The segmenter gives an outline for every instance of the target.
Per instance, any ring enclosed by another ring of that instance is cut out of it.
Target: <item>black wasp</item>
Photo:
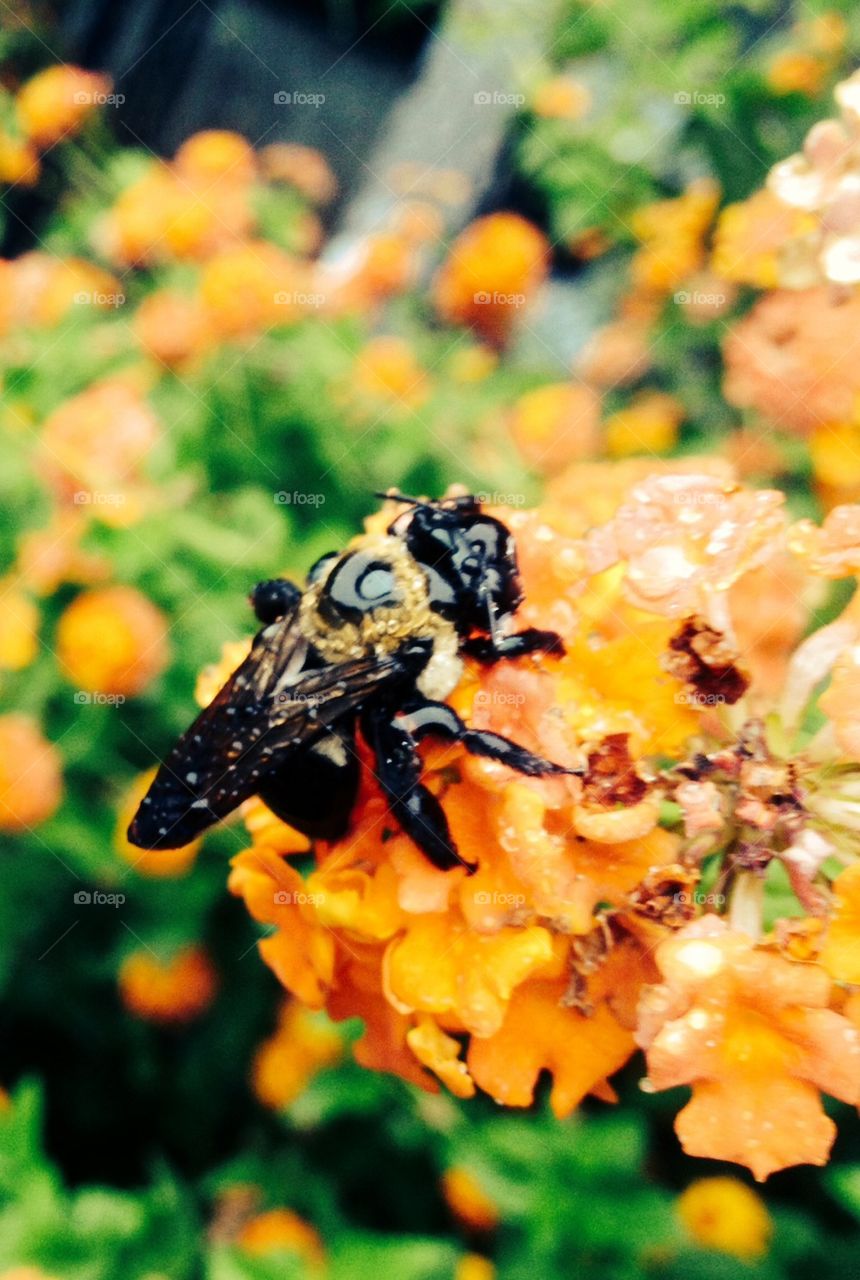
[[[361,535],[344,551],[323,556],[311,569],[304,592],[284,578],[263,582],[252,592],[251,603],[262,626],[248,655],[162,763],[129,828],[129,839],[143,849],[181,847],[256,793],[278,817],[310,836],[334,839],[346,833],[360,777],[354,737],[358,726],[374,753],[377,776],[395,819],[438,869],[462,865],[440,802],[421,783],[418,743],[429,735],[462,743],[467,750],[533,776],[569,772],[499,735],[471,730],[444,700],[458,683],[464,654],[489,662],[536,652],[563,652],[556,633],[531,629],[508,635],[510,617],[523,599],[513,537],[503,522],[484,513],[473,495],[425,501],[385,495],[406,506],[384,533]]]

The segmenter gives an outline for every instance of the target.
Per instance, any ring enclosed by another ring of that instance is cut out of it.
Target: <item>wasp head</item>
[[[490,631],[493,617],[514,613],[523,598],[513,536],[501,521],[484,513],[479,500],[470,495],[430,503],[417,503],[393,522],[388,532],[404,539],[410,555],[424,570],[429,580],[431,604],[435,611],[451,620],[462,634],[475,630]]]

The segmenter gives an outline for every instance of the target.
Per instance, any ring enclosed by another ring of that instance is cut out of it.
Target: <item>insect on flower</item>
[[[459,742],[471,753],[497,760],[524,774],[538,776],[571,772],[497,734],[470,729],[444,700],[458,684],[464,654],[486,663],[536,652],[562,653],[561,641],[554,632],[529,629],[510,635],[511,617],[523,599],[513,536],[501,521],[485,513],[473,495],[426,501],[380,494],[406,506],[383,534],[364,534],[342,552],[326,554],[311,568],[304,591],[283,578],[257,584],[250,599],[262,627],[248,656],[180,740],[158,772],[129,829],[130,842],[151,849],[182,846],[255,794],[279,817],[307,835],[334,840],[346,832],[360,779],[355,737],[358,728],[374,752],[377,776],[394,818],[437,868],[473,867],[460,858],[439,800],[421,784],[417,743],[429,736]]]

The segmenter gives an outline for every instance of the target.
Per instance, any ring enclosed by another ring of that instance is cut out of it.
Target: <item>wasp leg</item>
[[[249,600],[259,621],[264,624],[269,624],[288,613],[297,605],[302,593],[296,585],[285,579],[272,579],[258,583],[250,593]]]
[[[471,875],[477,868],[461,858],[452,839],[444,810],[436,797],[420,783],[421,762],[416,750],[416,741],[405,727],[392,718],[389,709],[365,714],[363,726],[376,756],[376,773],[392,814],[404,831],[426,855],[433,865],[444,871],[463,865]]]
[[[492,732],[469,729],[455,711],[445,703],[417,700],[406,705],[398,721],[415,743],[430,735],[461,743],[471,754],[493,759],[521,773],[531,776],[562,775],[574,772],[535,754],[504,736]]]
[[[554,632],[529,628],[521,632],[504,637],[478,636],[466,639],[461,646],[461,652],[484,662],[491,662],[504,658],[513,658],[536,652],[540,652],[563,656],[565,651],[560,637]]]

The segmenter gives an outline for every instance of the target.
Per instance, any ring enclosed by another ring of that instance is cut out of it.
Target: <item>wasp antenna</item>
[[[403,494],[396,490],[390,490],[385,492],[381,491],[374,491],[373,496],[379,499],[399,502],[417,507],[430,508],[434,506],[434,504],[425,500],[411,496]]]

